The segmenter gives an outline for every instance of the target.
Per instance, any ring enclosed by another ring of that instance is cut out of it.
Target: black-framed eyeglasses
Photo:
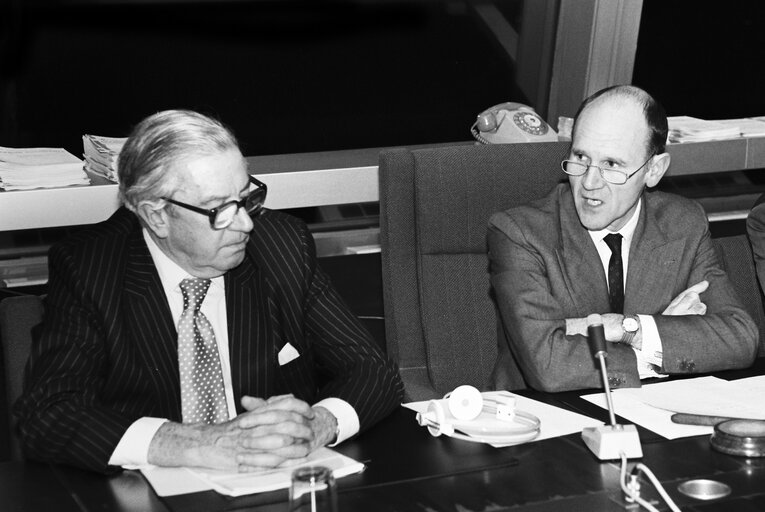
[[[622,170],[599,166],[592,164],[585,164],[580,162],[569,160],[562,160],[561,167],[564,173],[573,176],[580,176],[585,174],[591,166],[598,169],[602,178],[609,183],[620,185],[625,184],[630,178],[644,167],[655,155],[652,154],[641,166],[631,173],[627,173]]]
[[[253,176],[249,176],[249,183],[258,187],[247,194],[249,195],[240,200],[233,200],[225,203],[216,208],[206,209],[185,203],[166,197],[160,198],[173,204],[197,213],[208,216],[212,229],[220,230],[225,228],[232,224],[240,208],[244,208],[248,215],[255,216],[261,212],[267,195],[267,185],[257,179]]]

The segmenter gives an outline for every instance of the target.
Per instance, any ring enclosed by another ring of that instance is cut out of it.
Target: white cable
[[[621,487],[626,496],[632,499],[641,506],[652,512],[660,512],[656,508],[647,501],[639,496],[639,493],[634,493],[628,486],[626,479],[626,472],[627,460],[626,453],[620,453],[621,459],[621,464],[620,481]],[[648,467],[641,463],[637,463],[635,468],[646,474],[646,475],[669,507],[674,512],[681,512],[680,510],[665,490],[662,485]]]
[[[670,497],[661,484],[649,468],[642,463],[638,463],[636,467],[648,476],[651,481],[654,485],[656,489],[672,511],[675,512],[681,512],[679,508]]]

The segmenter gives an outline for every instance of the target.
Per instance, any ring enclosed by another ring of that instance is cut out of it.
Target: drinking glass
[[[334,476],[329,468],[321,466],[309,466],[299,468],[292,472],[289,500],[289,512],[338,512],[336,490]]]

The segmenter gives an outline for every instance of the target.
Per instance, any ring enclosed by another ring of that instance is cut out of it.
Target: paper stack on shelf
[[[91,182],[83,169],[83,161],[62,148],[12,148],[0,147],[0,188],[7,191],[82,185],[87,185]]]
[[[687,116],[676,116],[668,118],[669,130],[669,141],[677,143],[688,142],[695,142],[715,140],[733,139],[741,137],[741,130],[738,123],[735,124],[704,120]]]
[[[94,173],[116,183],[118,182],[117,167],[117,162],[118,156],[127,138],[104,137],[95,135],[86,134],[82,136],[86,170]]]
[[[758,137],[765,136],[765,116],[758,117],[754,117],[736,120],[724,120],[720,122],[728,122],[732,123],[737,120],[743,137]]]

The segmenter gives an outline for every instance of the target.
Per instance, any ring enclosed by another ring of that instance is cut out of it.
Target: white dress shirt
[[[234,399],[230,364],[224,278],[221,276],[213,279],[201,307],[201,311],[211,323],[215,336],[220,359],[229,417],[233,419],[236,415],[236,407]],[[164,418],[143,417],[137,420],[128,428],[115,449],[108,464],[130,468],[148,466],[148,453],[150,442],[162,424],[168,420]],[[156,244],[144,228],[143,236],[158,272],[176,326],[183,311],[183,298],[179,283],[190,275],[168,257]],[[338,421],[338,436],[333,446],[356,434],[359,429],[358,415],[351,405],[339,398],[327,398],[313,405],[325,407]]]
[[[640,378],[663,377],[654,370],[653,365],[662,366],[662,344],[653,316],[639,314],[642,336],[642,346],[640,350],[634,349],[637,359],[637,365]],[[636,227],[639,219],[639,215],[642,207],[642,197],[629,221],[619,230],[615,232],[605,229],[597,231],[588,231],[599,254],[605,275],[607,276],[609,263],[612,254],[611,250],[603,239],[607,234],[618,233],[622,235],[622,248],[621,252],[623,265],[624,288],[625,292],[628,272],[629,252]]]

